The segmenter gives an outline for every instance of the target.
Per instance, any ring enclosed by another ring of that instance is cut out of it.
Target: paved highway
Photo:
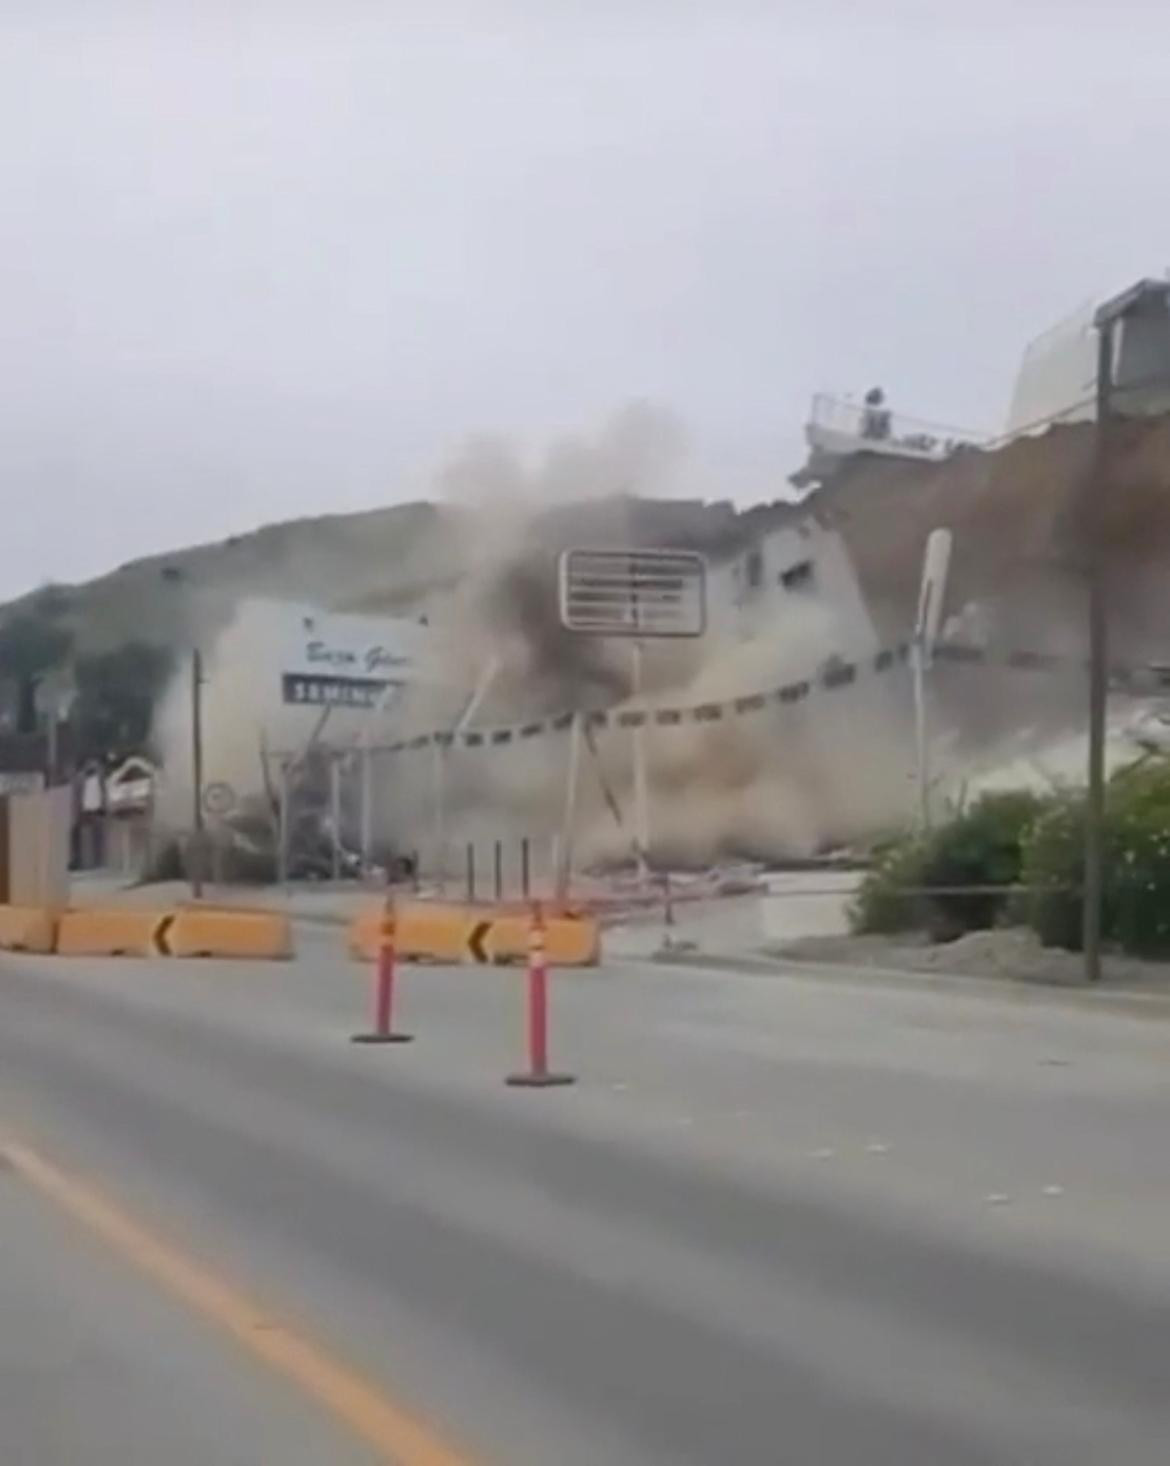
[[[977,988],[940,992],[802,975],[748,975],[627,965],[555,978],[553,1057],[580,1075],[574,1089],[526,1093],[501,1083],[520,1058],[520,978],[515,972],[412,970],[404,977],[402,1019],[417,1041],[397,1049],[359,1049],[346,1040],[363,1019],[366,975],[339,957],[336,933],[306,928],[296,963],[275,965],[0,958],[0,1318],[0,1395],[6,1462],[109,1466],[151,1461],[493,1463],[503,1466],[798,1466],[1163,1465],[1170,1427],[1170,1031],[1163,1011]]]

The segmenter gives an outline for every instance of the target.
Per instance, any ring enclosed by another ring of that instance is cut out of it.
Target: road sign
[[[575,548],[561,553],[559,564],[559,606],[562,625],[574,633],[642,638],[693,637],[703,634],[706,624],[705,559],[692,551],[660,549],[595,549]]]
[[[915,638],[926,666],[930,664],[941,623],[953,539],[950,529],[936,528],[929,534],[924,558],[915,631]]]
[[[232,786],[225,782],[211,782],[204,787],[202,798],[204,811],[210,816],[222,818],[231,812],[236,804],[236,795]]]

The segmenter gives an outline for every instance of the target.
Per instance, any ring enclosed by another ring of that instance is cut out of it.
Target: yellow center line
[[[215,1272],[148,1229],[92,1185],[57,1166],[26,1144],[8,1140],[0,1142],[0,1153],[25,1180],[178,1300],[231,1336],[243,1348],[293,1384],[394,1466],[473,1466],[472,1458],[452,1445],[376,1385],[301,1332],[275,1319],[268,1310]]]

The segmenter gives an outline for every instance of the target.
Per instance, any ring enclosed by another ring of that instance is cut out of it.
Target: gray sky
[[[999,427],[1024,341],[1084,300],[1169,264],[1170,198],[1161,184],[1170,136],[1166,90],[1170,19],[1156,4],[986,3],[960,25],[931,18],[956,7],[908,2],[600,0],[263,3],[0,0],[0,266],[4,376],[0,445],[5,510],[0,546],[0,597],[47,579],[85,578],[135,555],[303,514],[369,506],[422,492],[437,463],[468,433],[497,430],[525,439],[593,424],[632,397],[670,405],[688,425],[696,481],[710,496],[773,497],[800,456],[800,426],[811,391],[885,384],[897,408],[975,427]]]

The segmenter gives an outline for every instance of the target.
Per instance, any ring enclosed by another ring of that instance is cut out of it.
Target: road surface
[[[367,974],[340,957],[337,932],[306,927],[296,963],[267,965],[0,957],[0,1143],[116,1203],[133,1234],[109,1236],[18,1164],[0,1162],[0,1398],[7,1463],[116,1466],[159,1461],[327,1463],[386,1459],[312,1380],[264,1357],[265,1324],[232,1338],[233,1310],[268,1309],[323,1361],[338,1361],[443,1445],[401,1444],[396,1459],[529,1466],[943,1466],[1163,1466],[1170,1422],[1170,1023],[1157,1003],[1131,1011],[1034,992],[930,987],[624,965],[554,978],[553,1058],[579,1075],[573,1089],[517,1092],[501,1082],[521,1058],[521,975],[506,971],[408,969],[400,1019],[417,1041],[397,1049],[360,1049],[347,1038],[364,1020]],[[158,1237],[230,1301],[200,1312],[142,1263]]]

